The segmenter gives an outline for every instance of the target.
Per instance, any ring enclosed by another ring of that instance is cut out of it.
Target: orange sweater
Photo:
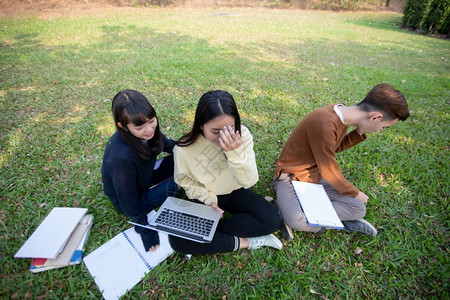
[[[316,110],[305,116],[294,130],[285,145],[276,164],[276,176],[279,176],[281,172],[291,174],[293,179],[306,182],[319,183],[322,177],[326,180],[341,194],[356,197],[360,191],[350,183],[342,174],[336,161],[335,154],[351,147],[361,142],[366,139],[365,134],[361,136],[355,129],[347,134],[348,125],[343,124],[339,117],[334,110],[334,104]]]

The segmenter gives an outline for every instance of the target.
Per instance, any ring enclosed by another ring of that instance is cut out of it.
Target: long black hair
[[[158,154],[162,152],[164,145],[163,139],[159,127],[159,120],[153,136],[147,143],[143,143],[142,140],[136,137],[128,131],[127,126],[130,122],[137,126],[144,124],[148,119],[157,118],[156,112],[145,96],[139,92],[134,90],[124,90],[115,95],[112,102],[112,113],[117,130],[122,138],[141,158],[145,159]],[[118,126],[119,122],[122,126]]]
[[[193,126],[191,131],[183,136],[178,140],[177,145],[181,147],[186,147],[193,144],[196,141],[200,134],[204,134],[201,129],[204,124],[215,118],[223,115],[227,115],[233,117],[235,121],[235,130],[241,132],[241,122],[239,113],[233,97],[231,94],[226,91],[220,90],[216,90],[212,91],[209,91],[202,95],[200,99],[197,107]]]

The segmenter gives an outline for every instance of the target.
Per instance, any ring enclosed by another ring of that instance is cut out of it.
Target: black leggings
[[[173,249],[178,252],[185,254],[206,254],[236,251],[239,247],[239,237],[253,237],[265,235],[272,233],[279,229],[282,222],[277,210],[267,201],[259,195],[247,189],[242,188],[229,194],[218,196],[218,206],[225,211],[231,213],[232,216],[220,220],[214,237],[211,243],[199,243],[169,235],[169,241]]]

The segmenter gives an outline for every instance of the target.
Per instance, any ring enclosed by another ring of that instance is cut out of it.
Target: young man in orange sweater
[[[378,132],[408,118],[409,114],[406,99],[401,93],[388,84],[379,84],[372,89],[361,102],[353,106],[347,106],[343,104],[332,104],[316,110],[305,116],[294,130],[285,145],[276,164],[276,174],[273,186],[276,192],[277,200],[276,204],[287,228],[282,231],[284,240],[289,241],[293,239],[292,228],[299,231],[316,232],[325,230],[325,228],[310,226],[307,222],[290,180],[295,180],[314,183],[319,183],[323,185],[337,214],[347,230],[359,232],[376,237],[377,231],[371,224],[363,219],[366,213],[366,204],[369,197],[353,185],[343,176],[335,157],[336,153],[340,152],[358,144],[366,139],[366,133]],[[347,133],[349,127],[355,127],[351,132]]]

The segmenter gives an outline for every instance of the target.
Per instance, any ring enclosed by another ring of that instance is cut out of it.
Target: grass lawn
[[[37,274],[28,271],[30,260],[12,257],[54,206],[85,207],[94,215],[94,224],[86,246],[86,255],[129,226],[126,217],[118,214],[103,193],[100,172],[103,150],[114,129],[110,111],[111,99],[118,91],[129,88],[141,91],[156,107],[163,133],[176,140],[190,128],[199,96],[210,89],[226,89],[235,96],[243,121],[254,135],[260,181],[252,188],[264,196],[276,197],[270,185],[276,160],[291,131],[305,114],[326,104],[340,102],[356,105],[375,84],[387,81],[403,92],[413,113],[409,119],[382,133],[370,135],[367,141],[337,156],[346,177],[370,197],[366,219],[377,227],[379,235],[375,238],[333,230],[319,235],[297,232],[294,241],[280,251],[264,248],[258,250],[194,257],[188,262],[175,253],[151,272],[134,288],[126,294],[125,299],[157,298],[228,299],[242,298],[291,299],[357,299],[449,298],[449,163],[450,41],[416,34],[399,29],[402,15],[390,13],[342,13],[286,10],[240,9],[183,10],[175,9],[108,9],[97,13],[42,19],[30,17],[0,18],[0,250],[1,258],[0,297],[20,299],[99,299],[102,295],[83,264]]]

